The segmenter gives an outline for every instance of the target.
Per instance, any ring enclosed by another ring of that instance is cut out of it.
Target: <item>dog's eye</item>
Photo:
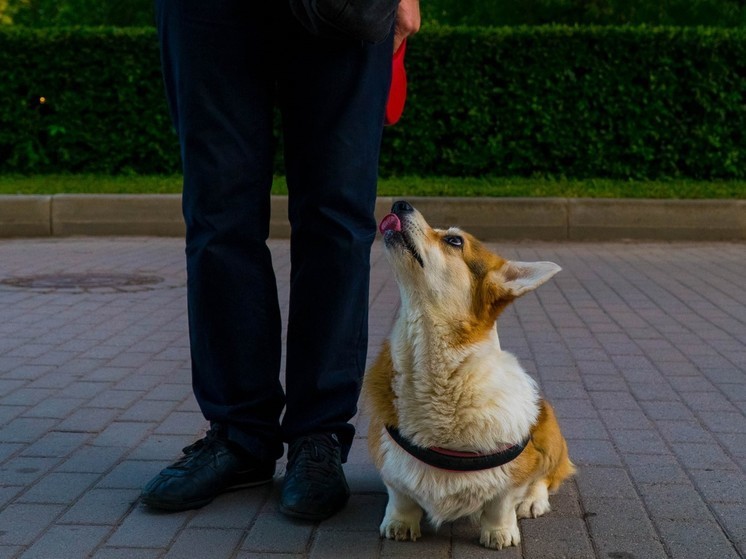
[[[460,236],[445,236],[443,239],[445,242],[455,247],[459,248],[463,246],[463,238]]]

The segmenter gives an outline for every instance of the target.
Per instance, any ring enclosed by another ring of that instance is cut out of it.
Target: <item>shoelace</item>
[[[198,440],[182,449],[183,455],[170,467],[174,469],[184,469],[188,468],[189,464],[194,461],[200,460],[205,454],[210,453],[214,454],[216,443],[219,442],[219,429],[213,426],[206,434],[204,438]]]
[[[300,440],[289,449],[288,460],[297,466],[292,470],[300,475],[300,470],[304,470],[302,476],[311,482],[328,482],[330,478],[338,474],[335,461],[336,445],[336,440],[327,435],[313,435]]]

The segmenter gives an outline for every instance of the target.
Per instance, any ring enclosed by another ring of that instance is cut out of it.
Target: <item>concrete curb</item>
[[[432,224],[437,226],[458,225],[484,240],[542,240],[549,241],[572,240],[580,241],[649,240],[681,241],[702,240],[713,241],[746,240],[746,200],[661,200],[537,198],[463,198],[407,197],[409,201],[423,213]],[[87,195],[61,194],[49,196],[0,196],[0,238],[88,235],[184,236],[180,195]],[[271,238],[288,238],[290,231],[287,216],[287,197],[275,196],[272,201]],[[395,197],[378,197],[375,213],[379,219],[388,212]]]
[[[34,237],[51,235],[51,196],[2,195],[0,199],[0,238],[7,237]]]

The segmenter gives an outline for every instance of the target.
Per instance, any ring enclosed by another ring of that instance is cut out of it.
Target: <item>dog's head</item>
[[[394,204],[391,212],[382,221],[379,228],[384,238],[387,256],[392,266],[401,291],[403,306],[419,307],[430,316],[441,317],[447,321],[460,321],[470,332],[480,325],[490,329],[500,313],[509,302],[543,284],[562,268],[551,262],[519,262],[507,260],[489,251],[473,236],[457,228],[437,229],[430,227],[421,214],[406,202],[400,201]]]

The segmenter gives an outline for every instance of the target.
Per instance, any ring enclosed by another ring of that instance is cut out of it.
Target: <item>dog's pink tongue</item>
[[[390,230],[397,231],[401,231],[401,222],[397,215],[390,213],[383,218],[379,226],[379,229],[382,234]]]

